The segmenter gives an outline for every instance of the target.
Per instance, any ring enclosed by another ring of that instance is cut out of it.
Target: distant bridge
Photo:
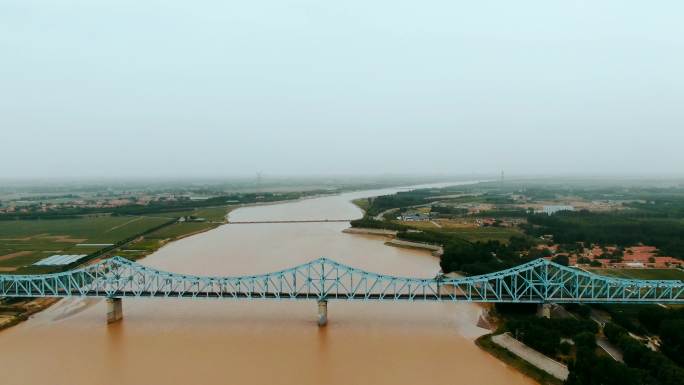
[[[295,223],[315,223],[338,222],[350,222],[355,219],[313,219],[311,220],[275,220],[253,221],[229,221],[228,224],[274,224]]]
[[[326,258],[322,258],[277,272],[254,275],[218,277],[197,276],[167,272],[139,264],[120,257],[114,257],[95,264],[67,272],[39,275],[0,275],[0,296],[11,297],[100,297],[108,299],[108,322],[122,319],[121,299],[126,297],[145,298],[308,300],[318,301],[320,325],[327,323],[327,300],[365,301],[436,301],[514,303],[611,303],[634,304],[657,303],[684,303],[684,282],[679,280],[636,280],[607,277],[560,265],[544,259],[539,259],[508,269],[483,275],[461,278],[448,278],[441,276],[430,278],[416,278],[379,274],[351,267]]]

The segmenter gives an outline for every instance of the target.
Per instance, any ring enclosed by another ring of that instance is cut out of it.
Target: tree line
[[[684,222],[679,219],[672,219],[653,217],[644,217],[634,213],[597,213],[585,211],[563,212],[552,215],[539,214],[527,216],[528,224],[521,227],[531,236],[540,236],[546,234],[552,234],[556,243],[564,243],[584,242],[586,244],[614,244],[625,247],[641,243],[658,247],[663,254],[684,259]]]
[[[684,385],[684,369],[676,365],[676,363],[663,354],[652,350],[628,334],[627,330],[613,323],[608,323],[604,328],[604,333],[610,342],[617,346],[621,349],[625,363],[636,370],[633,370],[634,375],[640,380],[639,384]]]
[[[115,207],[63,207],[45,212],[37,211],[6,213],[0,214],[0,220],[25,220],[48,219],[71,219],[86,215],[101,214],[105,213],[113,215],[145,215],[197,209],[206,207],[223,206],[230,204],[244,204],[260,202],[271,202],[275,201],[297,199],[303,196],[303,193],[294,192],[285,194],[265,193],[254,193],[223,195],[202,200],[194,200],[184,197],[173,200],[160,200],[152,201],[146,204],[131,204]]]

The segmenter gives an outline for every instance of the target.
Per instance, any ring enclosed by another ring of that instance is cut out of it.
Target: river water
[[[473,339],[487,331],[474,326],[482,309],[474,304],[428,303],[329,302],[327,328],[316,327],[316,301],[295,302],[134,299],[124,299],[124,321],[105,326],[105,305],[103,300],[67,299],[36,315],[28,321],[0,333],[0,383],[4,385],[53,384],[199,384],[394,384],[534,384],[530,380],[474,346]],[[438,260],[426,252],[385,246],[381,237],[341,233],[348,223],[325,223],[259,224],[228,225],[171,243],[144,259],[141,263],[167,270],[192,274],[229,275],[262,273],[288,267],[323,256],[371,271],[417,277],[432,277],[439,271]],[[393,193],[397,188],[321,197],[280,204],[241,208],[232,212],[229,219],[239,221],[356,218],[363,213],[349,201],[359,197]]]

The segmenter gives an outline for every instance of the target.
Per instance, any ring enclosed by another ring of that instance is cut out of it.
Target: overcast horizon
[[[373,181],[384,182],[395,179],[399,185],[418,180],[417,184],[436,182],[483,181],[500,181],[502,171],[498,173],[483,174],[262,174],[251,174],[206,176],[194,175],[161,176],[155,175],[123,176],[41,176],[0,177],[0,182],[11,184],[81,184],[122,183],[179,183],[218,184],[238,182],[246,182],[255,183],[259,179],[263,185],[276,183],[304,181],[311,184],[317,181],[322,183],[333,182],[361,183]],[[684,176],[676,174],[624,174],[610,173],[600,174],[522,174],[506,175],[505,182],[539,181],[558,182],[567,181],[588,182],[594,180],[606,182],[627,182],[631,181],[684,183]]]
[[[507,176],[684,176],[684,23],[684,2],[668,1],[654,3],[609,0],[600,2],[494,1],[460,4],[446,1],[321,3],[313,0],[235,4],[211,1],[201,5],[177,1],[81,1],[7,0],[0,5],[0,179],[81,178],[209,178],[250,177],[261,171],[265,176],[386,175],[498,175],[503,169]]]

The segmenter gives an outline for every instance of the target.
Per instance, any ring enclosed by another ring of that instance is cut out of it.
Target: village
[[[482,184],[475,188],[457,190],[427,190],[380,198],[370,202],[371,212],[375,206],[384,206],[374,218],[407,227],[409,233],[422,232],[435,232],[472,242],[487,241],[497,241],[507,243],[510,238],[518,236],[529,237],[538,245],[524,253],[527,257],[548,259],[570,266],[574,266],[584,269],[670,269],[682,267],[682,260],[659,249],[656,245],[639,242],[618,245],[610,242],[598,242],[587,239],[578,239],[571,242],[555,237],[553,233],[542,233],[544,227],[537,224],[540,220],[578,216],[597,215],[612,219],[622,217],[649,203],[642,199],[636,199],[628,194],[598,194],[588,191],[570,194],[559,191],[543,192],[521,188],[501,192],[501,185],[491,184]]]
[[[615,246],[606,246],[592,245],[577,252],[564,251],[559,244],[537,246],[544,258],[556,261],[567,261],[567,266],[576,266],[584,268],[588,267],[597,268],[612,268],[616,269],[623,268],[654,268],[658,269],[669,268],[680,268],[682,263],[681,260],[668,256],[661,256],[657,247],[643,245],[627,247],[623,249]]]

